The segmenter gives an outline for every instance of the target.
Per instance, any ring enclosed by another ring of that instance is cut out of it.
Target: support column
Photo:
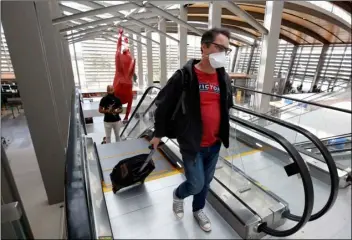
[[[48,199],[49,204],[61,203],[64,199],[64,180],[65,150],[67,142],[68,116],[68,107],[65,103],[66,91],[71,91],[74,89],[69,89],[69,84],[64,85],[61,73],[66,70],[64,70],[60,60],[60,49],[57,47],[55,37],[58,30],[53,27],[48,2],[44,1],[39,2],[27,1],[7,1],[2,3],[2,22],[14,70],[19,87],[32,140],[41,174]],[[65,61],[71,63],[71,61],[65,53],[61,55],[66,57]],[[69,80],[73,84],[73,79],[67,79],[67,84]]]
[[[74,77],[73,73],[71,57],[67,40],[59,33],[59,29],[63,28],[65,24],[60,24],[54,27],[55,31],[54,32],[55,36],[54,37],[55,43],[58,50],[59,57],[62,71],[61,69],[62,82],[64,89],[66,95],[64,99],[68,108],[68,112],[70,111],[70,107],[72,94],[72,90],[75,88]],[[58,0],[48,1],[48,8],[49,8],[48,12],[50,15],[51,19],[57,18],[62,16],[62,15]],[[66,131],[68,136],[68,127]]]
[[[154,84],[153,81],[153,65],[152,48],[152,41],[150,40],[148,40],[152,38],[152,32],[147,30],[146,35],[149,39],[147,39],[147,72],[148,82],[148,86],[152,86]]]
[[[208,28],[210,29],[216,27],[221,27],[221,20],[222,8],[221,3],[217,2],[214,1],[214,2],[209,3],[209,7],[208,22]]]
[[[159,34],[160,42],[160,81],[161,87],[164,87],[167,81],[167,66],[166,47],[166,37],[162,35]],[[158,29],[163,32],[166,32],[166,23],[165,18],[161,17],[158,24]]]
[[[178,25],[179,44],[179,68],[181,68],[186,64],[187,60],[187,28],[184,27],[179,24]],[[180,4],[180,19],[186,22],[187,22],[187,17],[188,9],[186,6],[185,8],[183,4]]]
[[[263,35],[262,42],[260,65],[257,80],[257,90],[265,92],[271,92],[273,87],[274,79],[274,70],[277,50],[278,46],[280,30],[282,16],[283,6],[284,3],[281,1],[267,1],[266,5],[264,23],[264,27],[270,32],[266,35]],[[268,112],[269,106],[270,96],[266,96],[261,94],[256,94],[256,103],[257,111],[264,113]]]
[[[313,79],[310,89],[311,92],[312,90],[314,85],[317,84],[318,84],[319,77],[324,61],[324,57],[327,51],[329,46],[328,44],[324,44],[322,48],[322,51],[319,58],[317,68],[314,76]]]
[[[143,64],[142,47],[141,40],[141,36],[137,35],[136,38],[137,36],[137,59],[138,69],[137,77],[138,77],[139,88],[142,89],[143,89],[144,85],[143,72]],[[140,32],[140,29],[137,31]]]
[[[233,72],[235,72],[235,68],[238,54],[239,50],[239,47],[235,47],[235,50],[232,57],[232,63],[230,71]]]
[[[296,55],[298,47],[298,45],[295,45],[293,48],[292,54],[290,60],[288,67],[287,75],[286,76],[283,84],[282,91],[279,92],[280,95],[281,93],[281,95],[285,93],[285,90],[286,84],[289,80],[292,70],[292,69]]]

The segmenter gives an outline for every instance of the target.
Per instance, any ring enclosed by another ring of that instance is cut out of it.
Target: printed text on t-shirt
[[[220,92],[219,86],[211,84],[209,84],[199,83],[199,88],[200,92],[206,92],[215,93],[219,94]]]

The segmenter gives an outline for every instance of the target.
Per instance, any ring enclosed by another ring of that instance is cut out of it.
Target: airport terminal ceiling
[[[132,33],[134,37],[132,45],[135,50],[139,42],[142,46],[142,62],[143,76],[147,75],[147,42],[146,30],[151,30],[152,45],[153,81],[159,81],[160,63],[160,55],[158,23],[162,15],[166,20],[166,35],[167,71],[168,77],[178,68],[178,30],[180,6],[187,6],[187,27],[188,31],[187,50],[187,58],[200,58],[199,40],[201,33],[208,28],[209,1],[153,1],[60,1],[57,14],[53,19],[53,23],[70,43],[70,49],[73,68],[76,84],[81,81],[81,87],[89,89],[102,89],[114,75],[114,69],[113,65],[118,28],[124,28],[124,34],[131,39]],[[318,79],[322,89],[327,89],[331,86],[344,86],[351,81],[351,1],[285,1],[280,30],[280,39],[276,59],[274,77],[284,77],[288,74],[295,87],[301,84],[308,89],[318,69],[319,56],[323,54],[323,65],[319,73]],[[265,7],[265,1],[220,1],[223,2],[221,19],[222,25],[231,31],[232,47],[239,46],[235,60],[227,58],[229,72],[231,63],[235,61],[235,68],[231,71],[237,73],[245,73],[256,76],[260,63],[261,39],[264,30],[234,12],[234,6],[263,26]],[[11,61],[3,33],[1,33],[2,44],[1,51],[2,55],[1,66],[2,72],[13,73]],[[254,47],[253,60],[249,61],[252,47]],[[291,67],[290,60],[294,54],[295,58]],[[324,45],[328,47],[326,53],[322,50]],[[136,59],[138,51],[133,51]]]
[[[195,27],[195,30],[189,30],[189,34],[199,35],[198,30],[203,30],[207,29],[209,5],[206,1],[88,1],[82,1],[78,2],[68,1],[61,1],[60,4],[63,15],[77,15],[70,21],[65,21],[61,27],[69,37],[74,37],[73,40],[78,40],[77,37],[91,38],[103,34],[115,35],[117,28],[120,24],[133,29],[138,23],[133,24],[127,23],[127,19],[136,19],[153,26],[153,23],[157,24],[159,13],[153,8],[157,7],[167,11],[171,15],[178,17],[178,10],[180,5],[175,3],[184,3],[188,8],[188,24]],[[294,45],[308,44],[332,44],[351,43],[351,1],[286,1],[283,9],[280,38]],[[222,26],[230,29],[233,34],[233,44],[239,46],[252,44],[254,39],[260,39],[262,33],[241,17],[235,15],[227,5],[223,5],[222,12]],[[230,1],[230,3],[234,3],[260,23],[262,24],[264,20],[265,8],[265,1]],[[167,32],[177,32],[177,24],[166,16],[167,24]],[[111,27],[111,31],[107,33],[108,27]],[[83,15],[79,12],[87,12]],[[113,7],[120,4],[120,7]],[[77,25],[82,25],[78,29]],[[74,32],[70,32],[72,28]]]

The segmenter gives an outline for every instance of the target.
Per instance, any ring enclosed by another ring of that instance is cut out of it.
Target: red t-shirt
[[[201,116],[202,120],[203,130],[203,134],[201,142],[201,147],[208,147],[214,144],[218,139],[219,130],[220,126],[220,91],[217,74],[216,72],[212,74],[205,73],[195,67],[194,67],[198,79],[200,95]]]

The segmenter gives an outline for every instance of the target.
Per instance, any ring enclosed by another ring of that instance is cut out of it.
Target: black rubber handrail
[[[235,88],[253,92],[258,93],[265,95],[281,98],[292,100],[298,102],[304,103],[316,106],[323,108],[329,109],[341,112],[352,114],[352,111],[350,110],[344,109],[326,105],[321,104],[313,102],[302,100],[297,99],[280,95],[264,92],[248,88],[241,87],[239,86],[233,85]]]
[[[135,108],[130,118],[124,128],[120,135],[121,138],[129,125],[131,121],[134,117],[146,96],[147,96],[152,89],[156,89],[160,90],[160,88],[155,86],[151,86],[147,88],[142,96],[142,97]]]
[[[345,133],[347,134],[342,134],[328,137],[322,138],[320,138],[321,141],[325,141],[338,138],[345,137],[352,137],[352,133]],[[299,142],[294,145],[298,145],[298,146],[310,143],[309,141],[301,141],[303,142]]]
[[[126,137],[129,137],[134,130],[138,125],[140,121],[140,119],[143,119],[155,102],[156,100],[156,98],[154,98],[153,101],[152,101],[144,112],[141,118],[140,116],[139,118],[136,122],[134,126],[127,135]]]
[[[337,146],[343,144],[351,144],[351,141],[345,141],[347,142],[339,143],[333,143],[323,144],[327,147],[332,147]],[[307,149],[314,149],[317,147],[315,146],[305,146],[302,148]],[[299,145],[298,145],[298,147],[303,147]],[[295,146],[297,146],[296,143]]]
[[[85,120],[83,112],[82,103],[82,98],[80,93],[79,96],[79,111],[81,122],[83,129],[85,135],[87,135],[87,131],[86,127]]]
[[[68,144],[66,153],[65,174],[65,184],[64,188],[65,194],[65,202],[66,222],[68,239],[93,239],[95,235],[93,231],[92,223],[88,203],[88,199],[86,185],[84,182],[83,174],[82,159],[77,159],[77,150],[80,149],[77,145],[78,132],[79,126],[76,117],[78,112],[77,105],[78,96],[74,92],[71,101],[71,109],[69,127],[69,131]]]
[[[325,205],[316,213],[312,214],[309,221],[313,221],[319,218],[325,214],[334,204],[336,200],[338,194],[339,182],[339,178],[336,164],[331,154],[325,145],[313,134],[307,130],[301,127],[296,125],[277,118],[253,111],[246,108],[234,105],[232,108],[255,116],[260,118],[265,119],[285,127],[289,129],[297,132],[301,134],[310,140],[316,147],[320,152],[325,160],[327,166],[329,170],[330,179],[331,183],[330,194],[328,199]],[[286,217],[291,220],[296,221],[300,220],[300,216],[294,215],[289,213]]]
[[[285,237],[293,234],[300,230],[309,220],[313,209],[314,199],[314,193],[312,180],[308,169],[302,157],[297,150],[290,142],[280,135],[272,131],[235,116],[231,116],[230,119],[235,122],[246,127],[254,130],[268,136],[280,144],[286,151],[296,164],[297,168],[302,180],[305,196],[305,200],[304,209],[303,213],[299,220],[295,226],[289,229],[280,231],[268,227],[267,223],[263,223],[258,226],[258,231],[261,232],[261,231],[267,234],[278,237]],[[289,212],[284,216],[290,216]]]

